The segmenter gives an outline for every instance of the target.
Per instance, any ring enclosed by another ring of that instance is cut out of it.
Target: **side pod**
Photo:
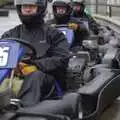
[[[100,73],[94,79],[84,86],[78,90],[78,92],[81,96],[82,101],[81,106],[82,104],[82,111],[83,115],[81,119],[84,120],[88,120],[99,119],[100,115],[103,111],[106,108],[111,104],[112,104],[115,99],[120,95],[120,73],[119,75],[120,71],[118,70],[112,70],[104,68],[100,71]]]

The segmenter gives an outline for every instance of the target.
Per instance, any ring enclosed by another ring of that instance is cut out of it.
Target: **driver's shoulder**
[[[16,26],[15,27],[8,30],[9,31],[4,32],[1,38],[13,37],[17,37],[17,34],[19,34],[20,29],[22,25],[21,24]]]
[[[48,25],[47,24],[48,30],[48,38],[53,41],[60,41],[58,40],[64,39],[64,35],[61,31],[54,27],[52,27]]]

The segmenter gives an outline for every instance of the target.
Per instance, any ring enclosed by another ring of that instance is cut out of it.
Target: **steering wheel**
[[[31,43],[25,40],[17,38],[5,38],[0,40],[8,40],[15,41],[22,44],[23,45],[29,49],[30,49],[30,52],[26,52],[25,54],[27,54],[25,55],[33,59],[37,58],[36,57],[36,53],[37,54],[36,50],[32,45]],[[25,60],[27,58],[25,57],[22,59]]]

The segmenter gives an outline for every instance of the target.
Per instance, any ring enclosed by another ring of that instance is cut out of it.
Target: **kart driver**
[[[80,19],[82,18],[88,21],[89,26],[90,30],[93,30],[91,31],[95,34],[98,34],[99,32],[99,24],[97,24],[95,20],[89,15],[88,16],[85,12],[85,7],[84,0],[72,0],[71,5],[73,10],[72,15],[74,17]]]
[[[75,21],[77,20],[71,18],[72,10],[72,8],[70,4],[71,2],[71,0],[54,0],[52,7],[53,11],[54,19],[50,20],[47,21],[47,24],[53,26],[53,27],[57,25],[65,24],[69,26],[68,27],[74,30],[74,39],[71,47],[72,51],[76,46],[81,46],[82,42],[82,40],[86,38],[89,34],[88,35],[88,30],[84,27],[82,28],[79,23],[79,21]]]
[[[63,34],[59,31],[44,24],[44,20],[45,13],[47,6],[47,0],[15,0],[15,4],[16,6],[17,12],[22,23],[14,28],[6,32],[2,35],[2,38],[17,38],[25,40],[31,43],[36,50],[37,52],[37,59],[35,60],[31,60],[28,65],[28,63],[22,63],[24,62],[19,63],[19,67],[21,68],[22,75],[24,76],[24,80],[18,93],[17,98],[21,100],[24,107],[34,105],[41,101],[41,100],[45,99],[51,90],[54,85],[55,87],[55,81],[58,80],[63,90],[66,89],[66,84],[64,79],[65,73],[67,67],[68,61],[69,52],[68,51],[68,43],[66,39]],[[51,96],[50,94],[49,97]]]

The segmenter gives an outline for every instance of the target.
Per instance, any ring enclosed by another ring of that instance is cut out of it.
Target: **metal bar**
[[[112,4],[109,4],[97,3],[97,6],[107,6],[116,7],[120,7],[120,5],[115,4],[117,5],[113,4],[115,5]],[[87,5],[92,5],[96,6],[96,3],[91,3],[93,4],[89,3],[84,4]]]
[[[9,84],[9,88],[12,89],[12,85],[14,76],[15,71],[14,68],[11,72],[11,74]]]
[[[113,7],[109,6],[109,17],[112,17],[112,8]]]
[[[98,0],[96,0],[96,14],[98,14]]]

